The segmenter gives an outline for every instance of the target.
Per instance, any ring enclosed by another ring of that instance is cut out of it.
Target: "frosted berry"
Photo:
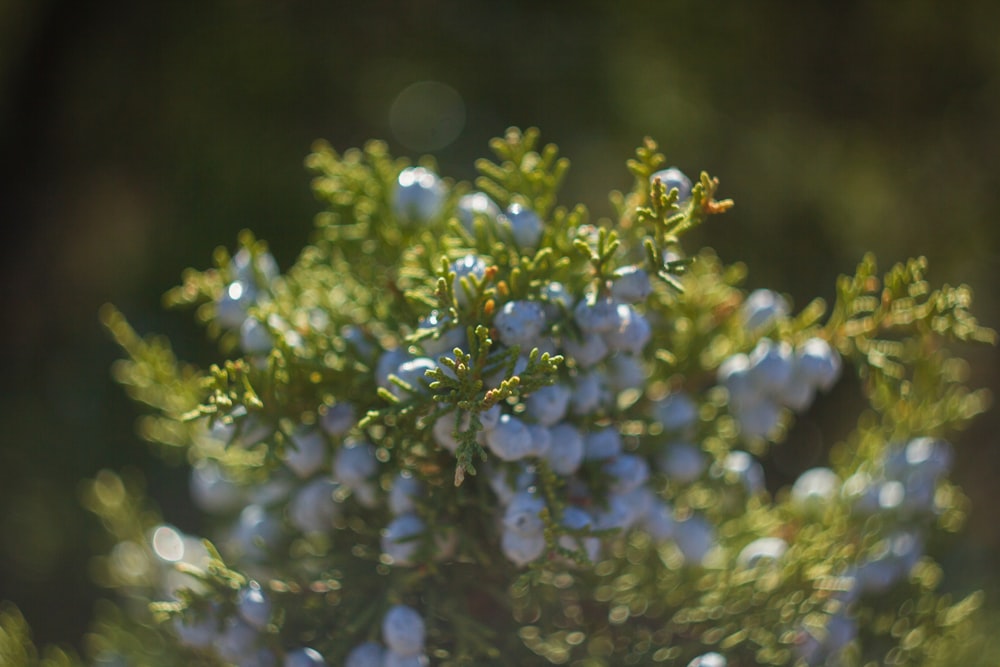
[[[597,333],[584,333],[578,338],[571,335],[564,336],[562,340],[562,348],[568,357],[572,358],[578,368],[588,368],[595,365],[604,359],[609,354],[609,347],[604,337]]]
[[[687,667],[727,667],[727,661],[721,654],[714,652],[708,652],[697,657],[688,663]]]
[[[660,470],[664,472],[670,480],[682,484],[688,484],[701,477],[708,466],[708,456],[694,443],[677,441],[669,443],[657,461]]]
[[[640,354],[651,338],[652,330],[649,321],[642,315],[626,304],[621,304],[617,306],[618,325],[603,334],[610,350],[635,354]]]
[[[542,532],[544,528],[544,523],[540,515],[546,506],[544,500],[535,494],[525,491],[515,493],[506,509],[503,519],[503,525],[508,530],[528,535]]]
[[[327,667],[327,664],[320,653],[311,648],[305,647],[289,652],[285,657],[283,667]]]
[[[603,464],[603,471],[611,477],[610,489],[612,493],[624,494],[634,490],[645,484],[649,476],[649,466],[645,458],[632,454],[621,454]]]
[[[574,474],[579,468],[582,462],[584,454],[584,442],[579,430],[567,423],[560,423],[550,428],[551,444],[545,455],[551,469],[557,474],[567,476]]]
[[[486,432],[485,438],[487,447],[499,458],[504,461],[513,461],[521,459],[532,453],[532,440],[531,435],[525,424],[519,418],[504,414],[494,428]]]
[[[569,387],[561,383],[545,386],[532,393],[525,401],[526,410],[525,415],[539,424],[546,426],[551,426],[560,422],[564,417],[567,411],[572,392]]]
[[[271,604],[257,582],[251,581],[238,592],[237,611],[244,621],[260,631],[268,625],[271,611]]]
[[[427,656],[423,654],[409,655],[402,655],[393,651],[386,651],[381,667],[426,667],[430,664]]]
[[[216,300],[215,318],[220,325],[228,329],[238,329],[246,319],[249,306],[255,302],[256,294],[253,288],[243,281],[237,280],[226,285],[222,292]]]
[[[796,349],[797,366],[800,373],[817,388],[825,391],[830,389],[839,377],[841,366],[840,356],[829,344],[826,340],[819,338],[810,338]]]
[[[288,511],[289,519],[294,526],[304,533],[324,533],[330,531],[341,513],[341,506],[334,500],[333,495],[337,488],[337,484],[329,477],[320,477],[305,484],[295,493],[289,504]]]
[[[678,196],[677,203],[682,204],[690,198],[692,190],[692,182],[681,170],[676,167],[671,167],[655,172],[650,177],[650,181],[651,185],[658,178],[662,184],[666,194],[674,189],[678,189]]]
[[[382,639],[390,650],[403,656],[411,656],[423,653],[426,634],[425,624],[421,615],[414,608],[404,605],[395,605],[383,616],[382,629]]]
[[[336,452],[333,463],[333,476],[335,480],[344,485],[353,488],[360,486],[377,471],[378,462],[375,456],[375,449],[370,443],[359,440],[353,440],[348,442]]]
[[[416,394],[426,393],[428,390],[427,386],[431,381],[426,372],[439,368],[437,362],[427,357],[418,357],[406,361],[399,365],[393,373],[401,382],[412,388],[412,392]],[[410,391],[390,380],[388,388],[391,393],[398,398],[405,399],[410,395]]]
[[[545,551],[546,544],[544,534],[540,532],[527,534],[516,531],[506,529],[502,532],[500,545],[503,553],[510,561],[519,566],[524,566],[538,559]]]
[[[643,302],[652,292],[652,286],[649,275],[646,271],[636,266],[626,266],[615,271],[611,289],[611,296],[619,302],[631,304]]]
[[[470,302],[470,297],[474,295],[474,288],[468,277],[475,277],[477,281],[481,281],[485,275],[487,266],[485,260],[473,254],[469,254],[453,262],[450,268],[455,274],[453,288],[459,307],[466,307]]]
[[[344,667],[383,667],[383,659],[385,651],[384,647],[380,644],[372,641],[368,641],[354,647],[347,656],[345,662]]]
[[[617,328],[621,322],[618,310],[618,303],[612,299],[598,296],[590,293],[586,298],[579,300],[573,312],[575,322],[584,333],[607,333]]]
[[[241,347],[245,353],[253,355],[260,355],[269,353],[273,347],[274,341],[272,336],[267,327],[257,319],[253,317],[249,317],[244,320],[240,326],[240,341]]]
[[[699,515],[693,515],[685,520],[675,522],[674,528],[673,539],[683,555],[687,563],[696,565],[702,563],[715,543],[715,531],[712,525],[703,517]]]
[[[546,320],[544,311],[540,303],[532,301],[516,300],[505,303],[494,319],[494,325],[497,330],[499,340],[504,344],[510,346],[522,346],[527,352],[540,337],[546,326]]]
[[[394,212],[402,226],[428,222],[438,217],[442,211],[447,194],[445,186],[438,176],[425,167],[410,167],[402,170],[397,179],[397,187],[394,193],[392,203]]]
[[[512,203],[498,219],[498,223],[508,229],[518,247],[522,249],[534,249],[538,244],[543,232],[543,224],[537,213],[518,203]]]
[[[741,312],[745,325],[750,331],[762,331],[768,328],[779,319],[787,316],[789,312],[789,306],[785,298],[770,289],[757,289],[750,293],[742,305]]]
[[[610,459],[619,455],[622,450],[622,438],[615,427],[606,427],[587,433],[584,438],[584,453],[585,459],[594,460]]]
[[[388,501],[390,512],[397,515],[413,512],[416,508],[416,500],[423,490],[423,486],[419,480],[412,476],[399,473],[394,479],[392,486],[389,492]]]
[[[456,213],[461,223],[470,233],[475,233],[475,219],[482,217],[489,221],[495,222],[500,213],[500,209],[494,201],[487,195],[481,192],[474,192],[461,196],[457,204]]]
[[[327,446],[326,440],[320,431],[313,427],[300,427],[294,431],[290,438],[291,442],[286,445],[283,454],[284,463],[297,475],[302,478],[307,478],[311,476],[321,468],[326,458]]]
[[[346,435],[354,426],[357,420],[354,406],[349,403],[341,402],[327,408],[321,411],[319,422],[321,428],[329,435],[333,437],[340,437]]]
[[[419,536],[427,529],[424,523],[415,513],[407,513],[398,516],[390,523],[383,532],[381,539],[381,545],[383,553],[391,558],[393,564],[403,566],[415,565],[414,558],[421,542]]]
[[[766,338],[760,340],[749,356],[751,381],[758,390],[770,396],[780,396],[784,388],[792,378],[795,357],[791,346],[785,342],[777,342]]]

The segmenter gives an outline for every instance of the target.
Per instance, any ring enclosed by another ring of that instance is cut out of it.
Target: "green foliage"
[[[902,504],[893,466],[909,441],[949,438],[989,405],[987,392],[968,388],[966,362],[952,354],[953,344],[994,343],[997,335],[974,320],[968,287],[930,288],[924,260],[914,260],[879,277],[873,257],[864,257],[854,277],[841,277],[831,309],[819,298],[793,313],[778,307],[751,327],[745,265],[727,265],[709,248],[686,256],[682,236],[732,204],[714,199],[720,183],[703,172],[684,203],[653,175],[667,162],[648,139],[628,164],[636,184],[629,194],[612,193],[617,219],[589,223],[586,208],[559,206],[557,194],[569,164],[553,146],[539,147],[539,132],[511,130],[490,144],[499,162],[479,160],[476,187],[502,206],[527,205],[544,222],[537,243],[518,244],[511,227],[479,216],[463,222],[458,199],[473,186],[445,180],[438,209],[416,225],[394,203],[407,162],[393,159],[379,141],[341,155],[321,142],[307,161],[323,211],[296,264],[279,276],[262,242],[245,232],[234,255],[217,250],[214,269],[186,272],[167,305],[192,308],[225,359],[201,373],[178,362],[162,339],[141,339],[112,306],[101,312],[104,323],[127,356],[114,371],[131,396],[154,411],[143,427],[145,438],[184,452],[196,471],[214,469],[238,499],[208,519],[221,538],[194,548],[198,561],[165,557],[155,538],[184,541],[142,498],[141,486],[104,472],[86,490],[85,505],[100,518],[115,544],[96,569],[101,584],[118,589],[123,607],[102,610],[93,650],[115,651],[139,664],[219,661],[213,651],[173,642],[178,625],[233,618],[238,590],[258,579],[276,609],[254,640],[278,658],[299,646],[312,646],[335,665],[364,640],[378,640],[381,617],[396,603],[420,608],[427,625],[427,652],[434,664],[684,665],[708,649],[722,652],[733,665],[933,665],[968,639],[984,597],[979,592],[957,599],[940,589],[942,574],[932,549],[917,548],[915,541],[960,528],[967,507],[960,488],[933,476],[924,511]],[[856,426],[830,453],[829,472],[843,488],[817,502],[756,482],[732,458],[766,459],[774,447],[795,447],[788,437],[802,409],[767,395],[775,422],[757,430],[746,423],[745,403],[722,369],[771,346],[792,351],[810,343],[830,346],[852,369],[868,408],[851,417]],[[498,414],[539,428],[527,403],[547,387],[580,385],[602,372],[607,396],[564,418],[579,433],[615,432],[624,454],[655,464],[644,490],[677,531],[704,524],[712,539],[697,557],[676,537],[657,537],[654,527],[567,523],[572,510],[611,521],[619,481],[596,454],[567,475],[541,454],[527,467],[491,442]],[[607,307],[648,323],[648,339],[595,361],[575,352],[591,335],[577,309]],[[543,547],[536,558],[512,559],[500,534],[504,509],[524,473],[531,472]],[[293,528],[297,492],[367,446],[373,471],[362,481],[337,479],[316,503],[331,507],[324,530]],[[387,500],[401,476],[422,486],[409,511],[423,526],[386,546],[396,512]],[[503,309],[526,302],[545,315],[535,338],[498,326]],[[704,471],[683,480],[663,469],[662,457],[688,444],[705,460]],[[627,303],[613,300],[624,273],[641,270],[658,277]],[[246,506],[256,508],[281,527],[240,541]],[[681,427],[662,417],[666,398],[690,398],[694,417]],[[890,583],[861,585],[862,572],[902,561],[916,554]],[[764,539],[781,545],[780,553],[748,560],[746,549]],[[641,374],[640,382],[612,378],[623,359]],[[316,435],[316,465],[290,461],[312,455],[302,432]],[[483,263],[460,277],[455,262],[471,257]],[[414,375],[403,362],[423,360]]]
[[[8,667],[76,667],[84,664],[75,655],[60,648],[47,646],[40,653],[31,640],[30,629],[17,608],[6,602],[0,605],[0,663]]]

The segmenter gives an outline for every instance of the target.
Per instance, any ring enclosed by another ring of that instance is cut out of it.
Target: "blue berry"
[[[321,411],[320,416],[319,423],[322,429],[329,435],[333,437],[340,437],[346,435],[354,426],[357,420],[354,406],[350,403],[340,402]]]
[[[323,464],[326,456],[327,448],[326,440],[320,431],[313,427],[300,427],[293,432],[290,438],[291,442],[284,449],[283,458],[286,465],[297,475],[301,478],[308,478],[318,471]]]
[[[412,388],[412,392],[416,394],[427,393],[428,385],[431,381],[426,372],[438,369],[438,362],[426,357],[417,357],[406,361],[399,365],[392,374],[405,384]],[[391,393],[398,398],[405,399],[410,392],[390,380],[388,388]]]
[[[283,667],[327,667],[327,664],[320,653],[311,648],[305,647],[291,652],[286,655],[284,660]]]
[[[642,527],[655,542],[663,542],[673,538],[675,526],[673,515],[673,508],[667,503],[655,497],[642,518]]]
[[[550,428],[551,444],[545,455],[551,469],[557,474],[567,476],[574,474],[579,468],[582,462],[584,454],[584,441],[579,431],[573,426],[567,423],[560,423]]]
[[[383,667],[383,659],[385,651],[384,646],[372,641],[368,641],[354,647],[346,658],[344,667]]]
[[[418,321],[417,334],[425,332],[423,331],[439,330],[436,334],[422,338],[419,343],[425,355],[436,358],[442,355],[451,355],[455,348],[467,349],[467,336],[464,328],[456,326],[444,327],[447,321],[443,319],[438,311],[434,311]]]
[[[333,477],[340,483],[352,488],[360,487],[375,473],[378,467],[378,462],[375,455],[375,448],[368,442],[357,440],[351,440],[338,450],[334,458],[333,467]]]
[[[638,496],[631,494],[622,494],[610,493],[606,499],[606,507],[597,512],[595,518],[595,527],[599,530],[611,529],[626,530],[636,523],[643,515],[643,507],[635,501]]]
[[[727,667],[727,661],[721,654],[714,652],[710,652],[698,656],[688,663],[687,667]]]
[[[582,549],[592,563],[597,561],[600,548],[600,539],[594,536],[579,538],[565,535],[560,537],[559,543],[563,548],[572,550]],[[570,530],[585,530],[593,527],[594,523],[593,519],[586,511],[571,505],[565,508],[561,522],[564,527]]]
[[[319,477],[305,484],[296,492],[289,504],[288,511],[289,519],[294,526],[304,533],[325,533],[330,531],[341,514],[340,504],[335,501],[333,495],[337,488],[337,484],[330,477]]]
[[[548,428],[539,424],[527,424],[526,427],[530,435],[530,451],[528,456],[540,458],[544,457],[547,453],[551,446],[551,435]]]
[[[652,337],[652,329],[648,320],[641,314],[636,311],[628,304],[619,304],[617,308],[618,322],[617,326],[604,333],[604,338],[611,350],[639,355]]]
[[[664,430],[669,433],[677,433],[687,435],[696,425],[699,417],[698,404],[686,393],[674,393],[666,396],[655,403],[652,408],[653,418],[660,423]]]
[[[723,473],[734,478],[742,484],[748,493],[756,494],[765,490],[764,470],[760,463],[748,452],[739,450],[733,450],[726,455],[722,462]]]
[[[469,254],[453,262],[450,268],[455,274],[453,288],[459,308],[469,306],[471,296],[475,294],[473,286],[468,278],[475,277],[479,282],[484,278],[487,267],[486,262],[481,258],[473,254]]]
[[[232,277],[249,285],[259,287],[263,287],[278,277],[279,269],[274,257],[268,252],[258,252],[255,257],[246,247],[239,249],[231,259],[229,269]]]
[[[237,611],[243,620],[258,630],[266,628],[270,618],[271,604],[257,582],[251,581],[238,592]]]
[[[456,212],[461,223],[470,233],[475,233],[475,220],[481,216],[489,222],[495,222],[500,213],[500,209],[489,196],[481,192],[474,192],[462,196],[458,201]]]
[[[544,285],[541,291],[541,297],[546,314],[549,319],[553,321],[559,319],[563,311],[569,311],[573,305],[573,298],[562,283],[552,281]]]
[[[752,331],[762,331],[767,329],[779,319],[788,316],[789,308],[787,301],[780,295],[772,290],[764,289],[756,289],[748,295],[741,308],[741,312],[746,328]]]
[[[795,357],[791,346],[785,342],[776,342],[766,338],[760,340],[749,356],[751,381],[758,390],[769,396],[774,397],[780,396],[785,387],[792,378]]]
[[[183,646],[202,649],[210,647],[220,636],[219,620],[216,616],[214,608],[210,613],[200,616],[195,616],[190,610],[183,616],[174,617],[173,628],[179,641]]]
[[[261,355],[269,353],[272,349],[274,343],[273,338],[267,327],[257,319],[253,317],[249,317],[244,320],[240,326],[240,341],[241,347],[245,353],[253,355]]]
[[[270,554],[276,547],[282,536],[280,522],[259,505],[250,504],[241,513],[234,531],[231,536],[230,549],[236,552],[237,556],[252,562],[261,562],[267,559]]]
[[[523,346],[527,353],[540,337],[546,326],[546,320],[544,311],[540,303],[534,301],[516,300],[506,303],[494,318],[494,325],[497,329],[499,341],[508,346]]]
[[[538,214],[518,203],[512,203],[498,220],[500,224],[509,229],[514,240],[518,247],[522,249],[535,249],[543,233],[543,224]]]
[[[615,392],[622,392],[632,389],[638,390],[645,386],[647,377],[647,371],[642,362],[637,356],[625,353],[618,353],[608,359],[605,375],[609,389]]]
[[[643,302],[652,293],[652,285],[648,272],[636,266],[626,266],[615,271],[610,293],[614,299],[623,303],[633,304]]]
[[[538,559],[545,551],[546,545],[544,533],[540,532],[527,534],[516,531],[506,529],[502,532],[500,545],[503,553],[510,561],[519,566],[524,566]]]
[[[650,180],[651,185],[658,178],[662,184],[666,194],[674,189],[678,189],[678,196],[677,203],[682,204],[691,197],[692,186],[692,182],[681,170],[676,167],[670,167],[666,169],[658,171],[651,175]]]
[[[578,302],[573,312],[575,321],[583,333],[605,333],[615,330],[621,323],[617,302],[612,299],[598,296],[593,293]]]
[[[573,414],[581,416],[587,416],[597,411],[602,407],[608,405],[611,400],[611,396],[606,377],[600,372],[592,370],[577,374],[573,393],[570,403]]]
[[[712,525],[702,515],[692,515],[685,520],[675,522],[673,538],[684,557],[686,562],[697,565],[702,563],[715,543],[715,531]]]
[[[406,513],[398,516],[390,523],[383,532],[381,539],[382,552],[389,557],[393,564],[401,566],[411,566],[415,564],[414,559],[421,543],[419,537],[427,529],[424,523],[415,513]]]
[[[226,476],[221,466],[213,461],[207,459],[198,462],[191,468],[190,491],[195,504],[204,511],[213,514],[227,514],[245,506],[245,495],[242,489]]]
[[[670,480],[680,484],[688,484],[700,478],[708,466],[708,457],[697,445],[684,441],[670,442],[657,460],[658,467],[665,473]]]
[[[216,308],[215,314],[216,320],[223,327],[229,329],[238,329],[246,319],[248,307],[256,300],[256,294],[252,287],[242,281],[237,280],[228,284],[216,300],[215,304]]]
[[[425,624],[421,615],[414,609],[405,605],[395,605],[383,616],[382,629],[382,637],[389,650],[404,656],[418,655],[423,652],[426,634]]]
[[[609,347],[603,336],[597,333],[585,333],[578,338],[568,335],[563,337],[561,344],[563,350],[569,358],[573,359],[578,368],[588,368],[602,361],[607,355],[609,351]]]
[[[222,659],[235,664],[242,665],[253,660],[253,654],[257,652],[257,643],[259,638],[258,631],[240,618],[233,617],[228,619],[221,634],[212,645]]]
[[[814,386],[824,391],[829,390],[836,381],[840,374],[841,362],[839,354],[832,348],[826,340],[819,338],[810,338],[797,348],[796,352],[797,370]]]
[[[540,515],[546,506],[542,498],[528,491],[516,492],[511,500],[504,513],[503,521],[504,529],[527,535],[541,533],[545,527]]]
[[[611,493],[624,494],[634,490],[645,484],[649,476],[649,465],[644,458],[633,454],[622,454],[604,463],[602,467],[604,472],[611,477],[610,489]]]
[[[494,428],[486,432],[485,438],[488,448],[499,458],[504,461],[515,461],[523,458],[532,453],[532,441],[530,432],[521,420],[505,413]]]
[[[388,502],[390,511],[395,515],[403,514],[415,511],[416,507],[416,500],[423,490],[423,486],[419,480],[412,476],[399,473],[395,478],[389,493]]]
[[[389,380],[390,374],[397,374],[397,371],[400,366],[413,358],[407,351],[401,348],[392,348],[382,353],[377,362],[375,370],[375,378],[378,386],[388,389],[394,385]]]
[[[569,387],[561,383],[545,386],[537,390],[525,399],[526,415],[537,423],[546,426],[551,426],[560,422],[566,414],[572,393]]]
[[[402,655],[393,651],[387,651],[384,656],[384,660],[381,667],[427,667],[429,664],[429,659],[425,654],[407,655]]]
[[[622,440],[618,430],[614,427],[609,426],[587,433],[584,437],[584,457],[588,460],[601,460],[610,459],[619,455],[622,451]]]
[[[436,174],[423,167],[410,167],[402,170],[397,179],[397,187],[393,196],[393,210],[402,226],[417,223],[426,223],[435,219],[441,214],[447,194],[445,186]]]

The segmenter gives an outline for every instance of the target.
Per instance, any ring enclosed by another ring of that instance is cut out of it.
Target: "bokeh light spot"
[[[419,81],[408,86],[399,93],[390,107],[389,122],[392,133],[399,142],[409,149],[417,151],[434,151],[442,149],[456,140],[465,126],[465,105],[461,95],[453,88],[438,81]]]

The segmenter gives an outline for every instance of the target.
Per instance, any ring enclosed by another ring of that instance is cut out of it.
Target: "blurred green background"
[[[672,162],[693,176],[703,168],[721,179],[723,195],[737,201],[734,210],[698,232],[688,246],[713,245],[725,261],[746,260],[750,286],[786,291],[800,307],[812,296],[832,296],[835,276],[852,270],[865,250],[876,251],[883,266],[913,255],[927,255],[934,283],[968,283],[975,289],[980,320],[1000,328],[1000,297],[994,289],[1000,264],[1000,2],[877,2],[798,3],[622,2],[312,2],[285,0],[173,1],[6,0],[0,3],[0,215],[3,231],[0,432],[0,598],[18,603],[40,641],[78,644],[97,595],[86,570],[96,548],[96,526],[78,504],[79,482],[102,468],[137,467],[169,520],[195,531],[199,521],[186,496],[186,472],[151,457],[133,431],[138,411],[108,377],[117,352],[97,323],[98,306],[113,301],[142,333],[165,332],[185,359],[204,365],[215,358],[188,314],[162,311],[159,298],[188,266],[206,268],[216,245],[232,246],[243,227],[269,241],[282,268],[292,263],[318,212],[302,162],[315,138],[326,138],[340,151],[380,137],[400,156],[436,155],[444,175],[471,180],[474,160],[509,125],[536,126],[574,162],[562,201],[586,203],[597,217],[610,212],[606,192],[631,185],[623,163],[647,134],[658,140]],[[956,476],[973,501],[973,512],[953,550],[942,554],[955,590],[982,585],[990,595],[988,606],[1000,609],[998,498],[1000,409],[960,436]],[[995,349],[974,349],[972,385],[1000,388]],[[815,442],[841,416],[821,408],[797,432]]]

